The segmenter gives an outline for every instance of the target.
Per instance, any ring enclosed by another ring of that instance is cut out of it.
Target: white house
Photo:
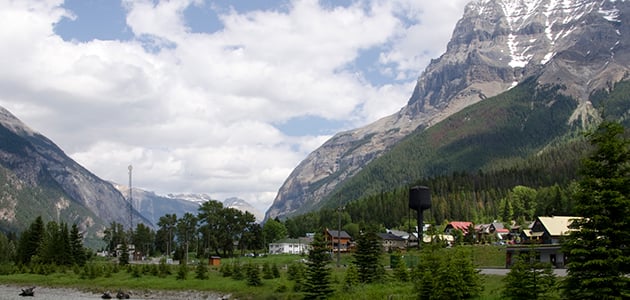
[[[300,239],[286,239],[280,240],[274,243],[269,243],[269,254],[308,254],[308,248],[310,243],[305,237]]]

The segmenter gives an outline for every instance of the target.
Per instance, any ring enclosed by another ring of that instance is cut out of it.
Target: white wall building
[[[305,239],[286,239],[273,243],[269,243],[269,254],[308,254],[308,250],[310,242]]]

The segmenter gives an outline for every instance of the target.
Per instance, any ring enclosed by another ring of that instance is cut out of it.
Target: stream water
[[[0,300],[10,300],[14,299],[27,300],[31,299],[60,300],[76,300],[101,299],[102,293],[98,293],[83,292],[75,289],[61,288],[39,287],[34,288],[34,297],[25,297],[19,296],[21,289],[26,287],[6,285],[0,285]],[[188,291],[154,291],[139,292],[130,291],[130,299],[153,299],[176,300],[206,300],[222,299],[223,296],[212,292]],[[110,291],[115,300],[116,291]]]

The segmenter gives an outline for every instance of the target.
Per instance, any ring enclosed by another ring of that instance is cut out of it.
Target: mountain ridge
[[[10,183],[11,189],[6,189],[2,198],[6,205],[14,207],[13,218],[4,218],[5,225],[14,229],[24,229],[34,218],[33,213],[37,211],[51,220],[80,224],[81,230],[89,231],[89,238],[94,239],[110,221],[128,225],[129,216],[126,198],[109,183],[101,179],[71,159],[52,141],[27,126],[5,108],[0,107],[0,165],[5,171],[5,182]],[[10,196],[12,188],[18,193],[26,188],[37,196],[31,199],[27,195],[21,196],[28,200],[29,204],[20,202],[15,196]],[[135,210],[132,214],[137,221],[149,222]],[[126,213],[122,213],[122,207]]]
[[[266,218],[289,216],[315,208],[343,182],[357,174],[361,169],[380,156],[412,132],[426,129],[469,106],[511,89],[526,78],[536,77],[538,86],[560,86],[560,92],[573,98],[579,104],[566,122],[578,122],[580,127],[597,120],[598,114],[587,98],[595,90],[609,87],[629,76],[630,54],[630,37],[626,26],[629,16],[629,5],[624,1],[605,1],[577,0],[571,1],[537,0],[526,1],[474,0],[467,5],[463,17],[458,21],[445,53],[432,61],[419,78],[407,105],[397,113],[361,128],[337,134],[309,155],[293,171],[279,190],[274,202],[266,214]]]

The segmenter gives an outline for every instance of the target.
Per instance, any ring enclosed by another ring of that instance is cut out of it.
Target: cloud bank
[[[462,0],[440,1],[395,0],[354,1],[343,6],[312,0],[290,0],[279,6],[242,11],[232,7],[219,9],[212,1],[192,0],[167,1],[137,0],[109,1],[124,8],[126,25],[133,38],[82,41],[64,38],[55,31],[57,24],[83,18],[60,0],[0,0],[0,105],[10,110],[32,128],[53,140],[71,157],[103,179],[126,184],[128,164],[134,165],[134,185],[162,194],[183,192],[206,193],[219,200],[234,196],[245,199],[259,209],[266,210],[283,182],[298,163],[337,131],[358,127],[398,111],[407,101],[417,78],[429,61],[442,53],[466,2]],[[208,32],[194,31],[186,12],[192,9],[209,11],[217,15],[218,29]],[[284,129],[300,125],[302,134],[288,134]],[[314,125],[329,125],[325,130]]]

